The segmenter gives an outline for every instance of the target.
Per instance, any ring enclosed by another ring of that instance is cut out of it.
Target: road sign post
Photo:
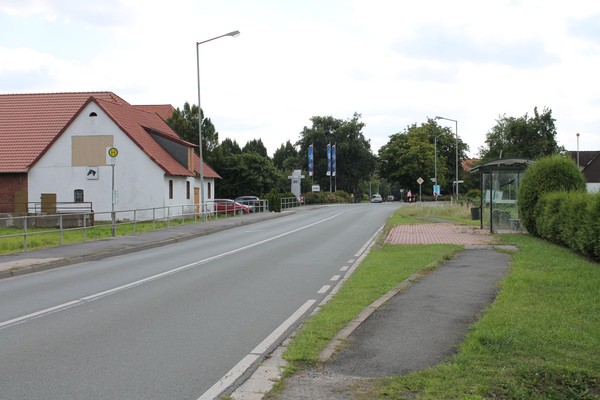
[[[111,192],[111,219],[112,223],[111,232],[112,237],[116,237],[116,218],[114,209],[116,197],[115,193],[114,184],[114,175],[115,177],[114,169],[116,162],[116,158],[118,154],[118,149],[115,147],[107,147],[107,164],[111,166],[112,171]]]
[[[419,202],[423,201],[422,200],[421,196],[422,194],[422,185],[424,181],[420,176],[417,180],[417,182],[419,185]]]

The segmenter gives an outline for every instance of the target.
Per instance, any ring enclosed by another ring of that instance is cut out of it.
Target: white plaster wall
[[[72,136],[113,135],[113,144],[119,151],[114,171],[114,181],[115,189],[118,193],[115,210],[138,209],[164,206],[172,203],[168,199],[168,187],[165,183],[165,175],[163,170],[146,156],[140,148],[134,143],[119,128],[95,103],[90,103],[78,116],[30,171],[28,177],[30,202],[39,202],[42,193],[56,193],[58,202],[74,202],[74,189],[84,189],[84,202],[92,202],[94,211],[99,212],[110,211],[112,204],[111,188],[112,178],[111,166],[99,165],[99,180],[88,180],[86,176],[86,167],[71,167]],[[179,202],[188,202],[185,198],[185,178],[174,178],[177,182],[175,192],[182,195],[173,199],[172,204]],[[96,112],[97,117],[88,117],[92,111]],[[190,202],[193,202],[193,190]]]
[[[600,192],[600,183],[588,183],[586,184],[587,188],[587,192],[590,193],[595,193]]]

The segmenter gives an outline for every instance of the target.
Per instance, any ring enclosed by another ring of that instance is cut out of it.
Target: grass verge
[[[290,364],[291,371],[308,366],[316,364],[318,356],[336,334],[366,307],[417,271],[430,269],[439,265],[461,249],[460,245],[410,245],[404,246],[384,245],[373,250],[335,296],[316,314],[307,322],[293,340],[284,357]]]
[[[514,255],[510,274],[502,281],[501,290],[496,300],[488,309],[482,319],[472,326],[470,333],[455,356],[439,366],[403,377],[390,377],[380,381],[368,398],[394,399],[600,399],[600,269],[598,264],[575,255],[571,251],[532,237],[521,235],[502,235],[503,242],[518,246],[521,250]]]

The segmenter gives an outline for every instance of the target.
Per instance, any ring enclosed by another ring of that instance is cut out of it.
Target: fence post
[[[86,241],[87,221],[87,212],[84,212],[83,217],[83,239],[84,243]]]
[[[28,219],[27,214],[24,218],[24,251],[27,251],[28,248],[27,243],[27,231]]]
[[[59,227],[60,235],[59,244],[62,245],[63,243],[63,214],[59,215]]]
[[[155,211],[156,209],[154,208],[152,209],[153,213],[152,223],[153,225],[153,231],[155,228]]]
[[[136,214],[137,210],[134,210],[134,215],[133,213],[134,219],[134,225],[133,229],[134,235],[137,231],[136,230],[136,225],[137,221]]]

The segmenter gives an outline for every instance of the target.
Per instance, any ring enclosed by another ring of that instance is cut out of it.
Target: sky
[[[0,0],[0,94],[86,91],[112,91],[131,104],[170,104],[181,109],[184,103],[198,104],[198,63],[200,68],[200,103],[206,117],[212,119],[221,139],[230,138],[242,146],[251,139],[262,139],[270,155],[288,140],[295,143],[312,116],[329,116],[348,121],[357,112],[365,125],[363,132],[375,154],[395,134],[438,115],[456,121],[438,120],[439,124],[458,131],[459,137],[470,146],[469,156],[477,157],[487,134],[501,116],[519,117],[549,108],[556,120],[557,142],[568,150],[600,150],[600,2],[585,0],[413,0],[175,0],[157,2],[145,0]],[[224,37],[196,46],[197,43],[237,30],[242,33],[237,37]]]

